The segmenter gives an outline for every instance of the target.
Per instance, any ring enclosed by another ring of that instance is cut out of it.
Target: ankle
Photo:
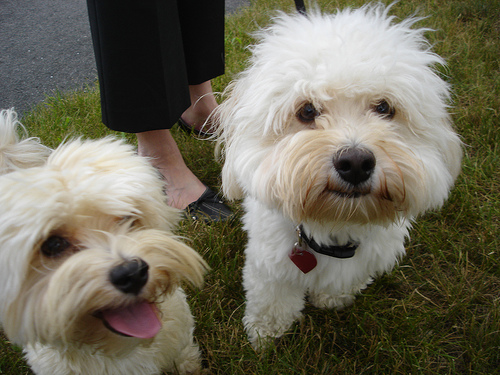
[[[210,80],[198,85],[191,85],[189,86],[191,105],[181,116],[184,121],[199,130],[213,111],[217,108],[218,104],[212,91]]]
[[[137,134],[139,155],[149,158],[150,162],[160,173],[165,181],[165,188],[168,198],[168,203],[172,206],[178,208],[183,209],[189,204],[197,200],[203,193],[205,189],[204,185],[193,173],[186,165],[178,147],[169,130],[160,130]]]

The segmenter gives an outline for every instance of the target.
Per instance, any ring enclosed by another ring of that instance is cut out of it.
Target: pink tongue
[[[161,328],[161,322],[158,317],[156,305],[144,301],[123,308],[106,310],[102,311],[103,318],[112,328],[118,332],[129,336],[146,339],[154,337],[158,333]]]

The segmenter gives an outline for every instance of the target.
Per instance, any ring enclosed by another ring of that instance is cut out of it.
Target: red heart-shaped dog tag
[[[314,254],[302,248],[298,244],[297,243],[289,254],[289,257],[294,264],[305,274],[309,272],[317,266],[317,260]]]

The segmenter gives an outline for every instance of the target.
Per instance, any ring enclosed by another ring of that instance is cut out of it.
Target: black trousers
[[[100,87],[103,124],[114,130],[133,133],[171,128],[180,116],[190,105],[188,86],[198,84],[214,78],[224,73],[224,0],[87,0],[89,16]]]

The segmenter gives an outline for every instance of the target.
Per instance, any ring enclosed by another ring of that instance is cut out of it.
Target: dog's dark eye
[[[65,238],[59,236],[53,235],[44,241],[41,246],[41,250],[44,255],[48,257],[55,257],[60,255],[66,250],[71,247],[71,243]]]
[[[316,109],[312,103],[307,103],[301,107],[297,114],[297,118],[302,122],[306,123],[310,123],[314,121],[319,115],[320,114],[318,110]]]
[[[383,118],[388,119],[392,119],[395,115],[395,110],[386,100],[382,100],[377,104],[373,108],[375,112],[383,117]]]

